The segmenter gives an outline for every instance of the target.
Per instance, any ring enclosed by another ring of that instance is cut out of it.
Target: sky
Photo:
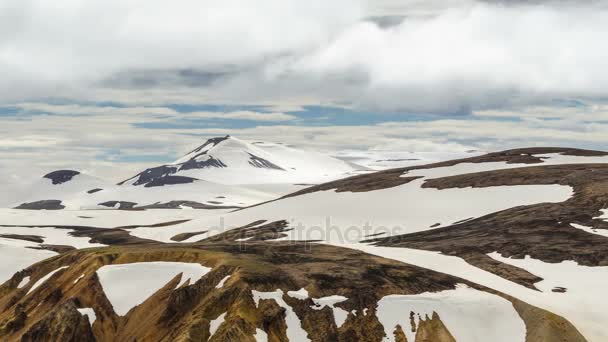
[[[242,139],[275,141],[330,153],[343,150],[434,151],[496,150],[529,146],[566,146],[608,150],[608,44],[604,44],[608,26],[608,3],[602,1],[392,0],[174,0],[0,0],[0,184],[5,194],[20,183],[56,169],[74,169],[116,181],[148,166],[171,162],[209,137],[230,134]]]

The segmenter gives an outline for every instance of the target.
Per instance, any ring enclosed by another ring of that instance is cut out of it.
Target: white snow
[[[82,274],[75,280],[74,280],[73,284],[77,284],[83,277],[84,279],[85,274],[84,273]]]
[[[602,209],[601,212],[604,213],[600,216],[596,218],[603,219],[605,219],[603,220],[608,221],[608,209]]]
[[[178,172],[177,175],[203,179],[213,182],[224,184],[238,185],[257,184],[270,184],[317,183],[340,178],[355,170],[353,166],[341,160],[316,152],[300,150],[280,144],[264,142],[247,142],[234,137],[230,138],[206,149],[208,153],[196,159],[205,160],[210,156],[223,162],[226,166],[222,168],[208,168],[187,170]],[[256,167],[250,164],[251,155],[261,158],[281,168],[283,170]],[[182,157],[175,163],[184,163],[203,150]]]
[[[305,330],[303,330],[300,320],[292,309],[283,299],[283,290],[278,289],[273,292],[259,292],[255,290],[252,291],[252,295],[257,308],[259,304],[260,299],[273,299],[280,307],[284,308],[286,313],[287,337],[290,341],[310,341]]]
[[[225,317],[227,313],[224,313],[219,316],[219,317],[215,319],[210,322],[210,337],[214,335],[218,328],[224,323],[225,319]]]
[[[86,194],[86,191],[97,188],[104,188],[110,184],[100,179],[83,174],[77,174],[69,181],[59,184],[53,184],[51,179],[41,178],[30,184],[24,190],[18,197],[19,201],[10,206],[16,206],[22,203],[26,203],[44,200],[68,200],[63,204],[67,208],[72,206],[69,199],[80,194]]]
[[[169,202],[173,200],[186,201],[192,201],[204,204],[219,206],[235,206],[242,207],[277,198],[280,194],[256,189],[251,189],[245,186],[226,185],[204,180],[197,180],[191,183],[151,187],[126,185],[120,186],[108,186],[102,191],[91,194],[84,193],[70,199],[68,203],[74,203],[69,208],[76,209],[109,209],[97,204],[109,201],[125,201],[138,203],[138,206]],[[209,203],[210,201],[220,203]]]
[[[354,193],[346,192],[322,191],[285,199],[246,209],[220,215],[203,217],[183,224],[162,229],[140,228],[130,231],[133,236],[167,242],[176,234],[197,231],[202,227],[209,228],[208,236],[213,236],[231,228],[243,226],[263,218],[269,222],[277,220],[289,220],[289,228],[295,228],[287,233],[289,240],[320,240],[340,243],[362,241],[369,235],[383,232],[389,235],[395,235],[426,230],[436,223],[441,222],[442,226],[473,217],[478,217],[516,206],[547,202],[561,202],[567,200],[572,194],[571,187],[556,185],[538,185],[504,186],[481,188],[448,189],[442,190],[420,187],[422,180],[417,180],[404,185],[375,191]]]
[[[24,277],[18,285],[17,288],[22,288],[30,282],[30,276],[25,276],[27,277]]]
[[[316,310],[320,310],[327,306],[332,309],[334,316],[334,320],[338,328],[342,326],[346,320],[348,315],[348,312],[341,308],[334,306],[337,304],[348,300],[348,298],[342,296],[336,295],[332,295],[334,296],[329,296],[317,299],[314,298],[312,299],[315,304],[316,305],[311,307]]]
[[[287,294],[289,296],[300,300],[304,300],[308,298],[309,296],[309,294],[307,290],[303,288],[299,289],[301,290],[295,291],[288,291]]]
[[[487,341],[500,342],[524,342],[526,338],[526,326],[510,302],[498,296],[470,288],[465,285],[460,285],[455,289],[432,293],[427,292],[416,295],[390,295],[382,298],[378,303],[377,317],[384,328],[386,336],[384,341],[394,341],[394,331],[397,325],[401,325],[408,341],[415,341],[415,336],[410,327],[410,312],[414,312],[414,316],[417,328],[421,317],[422,319],[431,318],[435,311],[448,330],[454,337],[456,341],[471,342],[483,342]]]
[[[218,289],[223,287],[226,282],[231,276],[232,275],[229,275],[225,277],[218,283],[219,284],[215,287]]]
[[[419,165],[424,165],[438,162],[473,157],[485,153],[480,151],[466,152],[424,152],[381,150],[372,150],[366,151],[348,150],[346,151],[339,151],[334,154],[336,158],[363,166],[375,170],[380,170],[392,168],[407,167]]]
[[[123,316],[129,312],[132,308],[142,303],[148,298],[168,283],[173,278],[180,273],[183,273],[181,281],[176,287],[181,287],[189,278],[191,284],[195,282],[210,271],[211,269],[196,263],[166,262],[141,262],[139,263],[108,265],[102,267],[97,270],[98,275],[106,296],[113,306],[115,311],[119,316]]]
[[[52,271],[38,280],[28,291],[26,295],[31,293],[36,289],[43,284],[55,274],[60,271],[64,269],[66,269],[70,266],[64,266]]]
[[[595,229],[592,227],[590,227],[578,224],[572,223],[570,225],[575,228],[582,230],[589,233],[603,236],[608,237],[608,230],[602,229]]]
[[[593,276],[594,282],[585,282],[592,285],[595,290],[589,291],[587,301],[591,301],[597,305],[595,310],[563,296],[569,293],[538,292],[473,266],[458,257],[444,255],[438,252],[434,252],[404,248],[380,247],[361,244],[333,244],[340,246],[360,250],[369,254],[376,255],[414,265],[461,278],[512,296],[530,304],[544,309],[561,316],[569,321],[591,342],[602,342],[608,340],[608,331],[601,328],[608,325],[608,315],[603,308],[607,307],[604,295],[598,296],[598,291],[603,291],[608,285],[608,274],[604,273],[608,267],[589,267],[563,268],[558,272],[564,272],[561,276],[575,278],[582,274],[581,279],[588,279]],[[563,287],[573,286],[565,282],[560,282]],[[562,265],[560,264],[546,264],[550,265]]]
[[[0,227],[0,234],[10,234],[31,235],[35,235],[43,237],[44,242],[40,244],[63,245],[72,246],[79,249],[93,247],[102,247],[107,245],[96,243],[89,243],[90,237],[75,237],[69,234],[73,230],[67,229],[63,229],[42,227]],[[30,243],[30,245],[41,245],[36,243]]]
[[[79,308],[81,309],[77,309],[84,317],[84,315],[88,316],[91,327],[96,320],[97,318],[94,309],[90,308]]]
[[[8,239],[0,239],[0,260],[3,260],[0,263],[0,284],[1,284],[8,280],[17,272],[47,258],[57,255],[55,252],[44,250],[36,250],[28,248],[24,248],[20,246],[15,246],[8,243],[14,243]]]
[[[236,239],[235,242],[245,242],[250,240],[254,238],[254,236],[251,237],[243,238]]]
[[[50,226],[64,226],[68,225],[83,226],[88,226],[102,228],[113,228],[121,226],[128,226],[149,225],[173,221],[197,218],[198,217],[213,216],[225,211],[203,210],[196,210],[188,211],[176,209],[169,209],[145,211],[83,210],[66,210],[48,211],[28,210],[0,209],[0,225],[23,226],[35,226],[39,225]],[[21,232],[32,232],[29,230],[21,229]]]
[[[564,261],[560,263],[547,263],[527,256],[523,259],[505,258],[495,252],[488,255],[494,259],[526,270],[544,279],[534,285],[543,292],[544,297],[558,304],[559,308],[552,311],[567,318],[580,329],[583,334],[591,341],[608,341],[608,332],[605,328],[608,324],[608,299],[605,292],[608,287],[608,266],[594,267],[582,266],[573,261]],[[558,287],[566,288],[566,293],[556,293],[551,290]]]
[[[255,340],[258,342],[268,342],[268,336],[266,332],[260,329],[256,328],[256,333],[254,336]]]

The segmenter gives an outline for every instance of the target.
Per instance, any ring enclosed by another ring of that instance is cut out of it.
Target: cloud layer
[[[544,1],[506,5],[500,2],[449,1],[437,2],[369,0],[303,1],[290,0],[226,1],[97,0],[82,1],[5,0],[0,5],[0,90],[0,99],[11,102],[60,96],[108,101],[118,92],[120,100],[138,102],[184,99],[251,102],[269,102],[290,99],[304,101],[311,99],[377,109],[422,112],[459,112],[518,104],[541,104],[556,98],[600,98],[608,96],[608,47],[603,42],[608,31],[608,9],[597,2]],[[390,25],[379,24],[390,13]],[[147,96],[152,91],[166,98]]]

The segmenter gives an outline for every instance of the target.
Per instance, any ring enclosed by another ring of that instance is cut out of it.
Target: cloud
[[[245,102],[250,103],[288,102],[305,103],[336,103],[385,111],[460,113],[518,105],[545,104],[556,98],[598,99],[608,96],[608,47],[603,43],[608,27],[608,8],[601,2],[539,1],[530,2],[474,1],[313,0],[207,1],[186,0],[175,3],[158,0],[92,0],[85,3],[74,1],[6,0],[0,6],[0,73],[0,99],[11,102],[56,97],[137,103]]]
[[[31,114],[81,115],[101,115],[110,116],[114,115],[125,116],[133,116],[137,115],[148,118],[160,117],[166,119],[211,119],[240,120],[261,121],[276,122],[294,120],[298,118],[292,115],[280,112],[259,112],[247,110],[230,111],[222,112],[200,111],[180,112],[174,109],[166,107],[126,107],[104,106],[82,105],[75,104],[61,105],[42,103],[31,103],[21,103],[12,105],[11,107],[20,109],[22,113]]]

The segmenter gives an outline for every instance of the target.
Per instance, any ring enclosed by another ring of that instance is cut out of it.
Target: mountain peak
[[[352,166],[332,157],[313,152],[299,150],[281,144],[262,142],[249,142],[227,135],[207,139],[204,143],[179,159],[172,163],[151,168],[119,184],[139,185],[146,184],[156,179],[175,175],[210,181],[222,184],[248,184],[254,179],[259,182],[268,183],[279,183],[316,182],[320,179],[324,179],[338,176],[353,170]]]

